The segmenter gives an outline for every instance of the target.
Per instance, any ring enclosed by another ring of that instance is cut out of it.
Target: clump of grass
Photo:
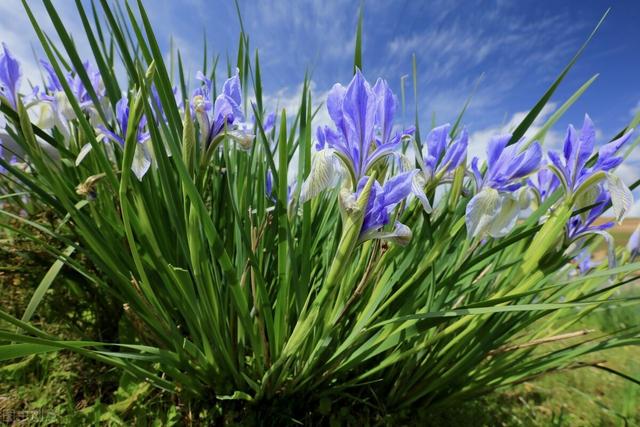
[[[548,153],[554,163],[542,168],[540,141],[521,139],[587,45],[592,35],[512,134],[495,138],[488,148],[489,161],[466,160],[468,133],[461,127],[464,109],[453,126],[445,125],[426,131],[416,119],[415,128],[391,132],[395,98],[383,79],[371,86],[362,75],[361,42],[356,43],[353,79],[347,88],[334,86],[327,104],[335,126],[312,135],[314,111],[308,76],[303,83],[299,110],[270,113],[264,110],[259,55],[251,51],[246,33],[240,33],[236,62],[227,62],[224,85],[216,85],[218,61],[210,61],[205,47],[200,86],[190,95],[178,54],[177,76],[172,76],[141,1],[113,8],[104,0],[89,13],[77,2],[96,68],[82,61],[51,0],[42,0],[60,41],[45,33],[25,0],[23,4],[49,62],[45,93],[31,101],[18,91],[19,65],[5,47],[2,107],[6,133],[15,144],[16,162],[0,159],[7,201],[25,193],[56,218],[48,223],[4,209],[0,214],[27,226],[0,225],[36,243],[56,258],[19,317],[0,309],[0,359],[5,360],[66,350],[112,366],[122,373],[120,400],[106,412],[128,412],[142,394],[173,394],[188,407],[187,418],[216,416],[216,410],[278,422],[307,420],[310,407],[339,422],[331,408],[361,405],[382,418],[421,406],[427,415],[552,372],[574,369],[587,354],[640,344],[638,325],[585,336],[575,333],[581,320],[596,309],[633,305],[636,299],[615,293],[632,280],[640,265],[633,250],[616,250],[609,236],[592,222],[610,206],[620,220],[629,209],[631,193],[615,174],[620,148],[632,140],[627,128],[596,154],[591,147],[596,129],[587,116],[581,133],[572,130],[564,153]],[[93,303],[95,318],[112,319],[108,334],[73,341],[34,323],[34,314],[64,267],[96,294],[81,297]],[[608,260],[598,266],[570,265],[577,252],[602,238],[607,242]],[[593,78],[569,98],[538,135],[539,139],[590,85]],[[31,120],[34,112],[45,116],[46,130]],[[607,372],[638,382],[631,376],[610,367]],[[185,412],[172,406],[166,414],[172,419]],[[116,62],[124,67],[126,79],[115,75]],[[92,406],[97,420],[104,416],[101,406]],[[567,332],[580,339],[565,342]]]

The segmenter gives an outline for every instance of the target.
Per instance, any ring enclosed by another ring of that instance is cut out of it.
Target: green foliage
[[[311,166],[311,127],[313,115],[309,76],[304,81],[299,110],[280,113],[276,130],[265,132],[258,53],[252,56],[247,36],[241,33],[236,64],[244,92],[254,89],[256,136],[248,150],[243,150],[224,132],[207,146],[198,143],[204,131],[175,100],[173,80],[179,80],[179,93],[186,98],[187,85],[179,51],[176,77],[168,68],[141,1],[113,9],[103,0],[101,15],[91,3],[96,26],[92,27],[80,1],[77,5],[110,101],[95,110],[101,123],[114,128],[115,101],[121,88],[128,87],[130,113],[123,146],[109,151],[63,77],[66,68],[83,69],[74,44],[50,0],[43,1],[61,43],[56,46],[22,1],[75,115],[67,142],[56,132],[48,134],[32,123],[26,106],[2,104],[16,139],[31,163],[31,174],[4,162],[17,190],[27,192],[65,224],[59,228],[1,209],[2,217],[22,221],[28,228],[18,229],[3,221],[0,225],[34,240],[57,259],[22,319],[1,309],[0,356],[4,359],[26,356],[46,358],[63,349],[115,367],[122,376],[115,402],[93,405],[84,412],[94,422],[121,423],[121,414],[134,410],[139,399],[152,393],[176,394],[186,401],[200,402],[205,413],[220,405],[250,402],[259,414],[280,411],[292,420],[304,419],[302,401],[328,415],[337,402],[373,407],[382,411],[405,411],[418,405],[431,410],[441,409],[555,371],[574,368],[583,356],[599,351],[640,344],[637,323],[550,348],[541,345],[573,330],[580,319],[597,309],[630,306],[638,299],[615,294],[640,267],[630,262],[616,268],[604,264],[588,275],[572,277],[563,234],[566,222],[574,213],[573,199],[559,205],[543,225],[537,225],[552,204],[542,204],[504,239],[469,240],[463,217],[472,187],[459,169],[446,196],[429,215],[415,202],[394,213],[415,233],[406,248],[377,240],[358,242],[373,176],[349,210],[339,205],[337,189],[300,204],[301,181],[289,189],[288,174],[297,162],[298,176],[308,176]],[[124,324],[117,339],[66,339],[28,322],[63,263],[90,285],[123,306]],[[141,181],[131,174],[138,147],[137,130],[142,116],[167,118],[147,127],[154,163]],[[523,135],[581,53],[584,45],[513,135]],[[51,159],[38,142],[43,138],[59,149],[60,161]],[[361,67],[362,16],[358,25],[354,67]],[[112,69],[115,58],[122,58],[127,82],[118,81]],[[265,195],[266,172],[273,177],[275,202]],[[93,150],[78,167],[76,157],[88,143]],[[203,75],[215,75],[217,58],[209,70],[205,46]],[[177,407],[168,407],[163,423],[175,422]],[[30,229],[56,240],[60,246],[51,246]],[[78,71],[78,79],[90,87],[89,75]]]

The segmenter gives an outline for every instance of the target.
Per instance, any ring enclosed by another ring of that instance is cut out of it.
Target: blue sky
[[[365,1],[363,61],[365,74],[371,81],[380,76],[388,80],[399,95],[400,77],[411,73],[411,56],[416,53],[418,69],[418,101],[423,127],[428,126],[434,112],[438,123],[453,121],[479,77],[484,75],[464,121],[473,139],[473,153],[481,152],[490,134],[509,131],[535,103],[586,38],[608,7],[612,9],[600,31],[557,92],[545,112],[547,116],[583,83],[598,72],[600,77],[556,126],[546,142],[550,145],[560,145],[567,123],[581,124],[584,113],[589,113],[599,130],[600,141],[605,142],[627,124],[640,106],[640,54],[640,2],[615,0],[548,1],[518,0],[434,0],[426,1],[404,0]],[[351,0],[239,0],[251,46],[260,50],[265,91],[271,106],[293,106],[297,102],[300,84],[307,69],[313,70],[314,97],[319,103],[334,82],[347,83],[350,78],[359,1]],[[159,37],[167,48],[170,35],[182,51],[189,69],[195,73],[201,60],[203,32],[205,28],[210,48],[224,57],[227,53],[233,57],[237,45],[239,26],[234,4],[229,0],[150,0],[148,10]],[[5,40],[24,61],[27,75],[35,75],[30,44],[37,44],[17,0],[2,0],[0,7],[0,40]],[[83,52],[90,53],[81,36],[79,21],[73,10],[73,1],[55,2]],[[640,148],[621,171],[628,183],[640,177]],[[413,88],[407,79],[407,105],[413,108]],[[640,204],[636,204],[635,213],[640,215]]]

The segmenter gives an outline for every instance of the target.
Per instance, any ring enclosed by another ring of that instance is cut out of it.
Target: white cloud
[[[39,65],[34,55],[39,59],[45,56],[23,6],[20,0],[1,0],[0,5],[0,41],[5,42],[12,53],[21,63],[24,78],[22,82],[29,81],[37,85],[41,80]],[[86,58],[91,58],[91,49],[84,35],[84,31],[77,13],[75,3],[70,1],[56,2],[56,10],[65,26],[66,30],[70,33],[81,57]],[[34,2],[29,2],[36,20],[46,34],[56,43],[56,47],[62,51],[62,46],[59,42],[54,28],[43,6]]]
[[[301,84],[294,88],[290,87],[279,90],[272,94],[264,94],[263,101],[267,112],[276,112],[279,114],[284,108],[289,116],[295,116],[301,104],[302,91],[303,87]],[[331,123],[325,104],[328,93],[328,91],[320,92],[317,91],[315,82],[311,80],[310,85],[312,104],[313,110],[321,106],[312,123],[314,129],[322,125],[327,125]]]
[[[529,21],[521,14],[509,13],[507,6],[495,8],[475,8],[473,22],[484,22],[483,26],[472,24],[466,15],[459,13],[451,13],[444,26],[442,20],[407,35],[396,35],[387,43],[387,50],[392,58],[408,58],[410,54],[415,53],[428,61],[428,78],[436,80],[466,73],[474,67],[478,66],[485,70],[508,67],[510,72],[531,77],[531,73],[543,71],[542,67],[552,65],[557,60],[566,56],[567,51],[574,48],[574,37],[583,24],[576,22],[566,26],[565,17],[559,16],[552,16],[534,23]],[[549,44],[553,44],[554,49],[548,49]],[[501,28],[496,33],[495,28]]]

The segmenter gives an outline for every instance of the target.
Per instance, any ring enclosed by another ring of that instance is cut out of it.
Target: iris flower
[[[390,222],[391,214],[396,207],[412,193],[413,181],[413,176],[418,172],[416,171],[399,174],[390,178],[382,185],[376,181],[373,184],[365,211],[364,218],[359,240],[364,241],[375,238],[390,240],[400,245],[407,245],[412,236],[411,230],[405,225],[397,221],[395,223],[394,230],[389,232],[382,231],[382,228]],[[369,178],[365,176],[360,181],[354,199],[358,198],[368,179]]]
[[[594,206],[582,214],[572,216],[567,225],[567,235],[570,240],[574,240],[587,234],[597,231],[603,231],[612,227],[616,224],[611,221],[596,225],[594,225],[595,221],[604,213],[610,200],[609,194],[602,185],[598,185],[593,188],[597,194],[594,201],[588,206]],[[580,208],[585,206],[577,206]]]
[[[587,274],[591,270],[599,265],[600,263],[593,261],[591,253],[587,249],[583,249],[574,259],[577,265],[578,273],[582,275]]]
[[[5,43],[2,43],[2,50],[0,53],[0,95],[6,98],[9,103],[14,109],[17,108],[18,90],[20,85],[22,74],[21,65],[11,53]],[[12,161],[13,155],[18,147],[17,144],[6,130],[7,122],[3,114],[0,113],[0,156],[6,161]],[[0,167],[0,173],[4,173],[4,168]]]
[[[39,61],[47,74],[46,92],[35,94],[40,108],[38,126],[44,129],[51,129],[57,127],[68,139],[69,133],[68,122],[77,118],[61,82],[52,66],[45,61]],[[80,107],[89,117],[91,123],[95,126],[102,124],[95,105],[77,72],[69,72],[65,78],[67,84]],[[82,65],[90,80],[92,88],[96,95],[99,102],[108,102],[105,96],[106,92],[100,73],[87,61]]]
[[[346,88],[340,84],[335,84],[329,93],[326,102],[329,115],[335,125],[335,129],[326,126],[317,128],[317,136],[316,153],[311,173],[303,185],[301,201],[309,200],[337,183],[336,179],[343,168],[347,173],[354,188],[378,161],[394,153],[400,146],[402,137],[411,134],[411,130],[401,133],[396,132],[392,136],[394,115],[397,107],[397,100],[385,81],[380,78],[372,88],[358,69],[350,84]]]
[[[5,43],[2,43],[2,50],[0,53],[0,94],[6,98],[11,106],[15,109],[17,106],[18,92],[22,76],[22,72],[20,64],[17,60],[11,53]]]
[[[586,212],[572,216],[569,220],[566,227],[566,235],[569,242],[572,243],[578,242],[589,236],[594,235],[602,237],[607,245],[609,267],[615,267],[616,263],[615,250],[615,243],[612,235],[606,231],[616,224],[610,221],[599,224],[595,224],[596,220],[604,213],[608,205],[611,200],[609,194],[600,182],[590,189],[597,194],[589,206],[576,205],[578,209],[591,206]],[[591,200],[591,196],[587,199]],[[572,246],[567,250],[571,250]]]
[[[632,259],[638,257],[640,254],[640,224],[631,235],[629,239],[627,244],[627,248],[630,253],[630,256]]]
[[[631,131],[626,133],[621,137],[599,148],[596,160],[592,159],[595,146],[596,129],[589,116],[585,115],[582,129],[578,132],[571,124],[568,128],[562,151],[549,151],[548,156],[551,163],[539,172],[534,187],[543,199],[547,197],[561,186],[574,207],[582,212],[571,217],[566,226],[566,237],[569,242],[573,243],[594,234],[603,238],[608,246],[609,267],[615,265],[615,247],[613,238],[606,230],[614,226],[614,221],[595,225],[596,221],[611,203],[617,221],[621,221],[630,209],[633,202],[633,196],[622,180],[611,172],[624,160],[618,153],[631,136]]]
[[[197,79],[204,83],[193,92],[191,106],[198,122],[200,129],[200,142],[202,146],[207,147],[212,143],[217,136],[223,133],[237,142],[242,149],[247,150],[251,148],[254,137],[249,131],[249,127],[243,123],[244,115],[241,108],[242,100],[240,81],[237,69],[236,74],[225,81],[221,93],[213,100],[213,92],[212,81],[201,72],[197,72]]]
[[[366,80],[358,69],[347,88],[339,84],[334,85],[327,98],[327,109],[336,129],[326,126],[318,128],[316,150],[310,173],[302,185],[300,201],[304,202],[318,195],[325,190],[335,186],[348,176],[348,184],[341,193],[341,206],[346,209],[354,203],[368,179],[370,171],[377,162],[393,154],[400,147],[402,139],[409,136],[412,131],[394,132],[393,120],[398,101],[386,82],[379,78],[373,87]],[[395,231],[388,233],[380,230],[390,222],[390,213],[400,202],[412,194],[418,198],[427,212],[432,209],[421,185],[424,181],[416,179],[419,171],[415,169],[388,178],[384,184],[374,182],[368,202],[360,235],[361,241],[373,238],[387,238],[405,244],[411,236],[410,230],[402,224],[396,224]]]
[[[468,143],[468,134],[465,128],[463,129],[459,138],[452,142],[449,136],[451,127],[448,123],[430,131],[426,138],[427,155],[422,158],[418,158],[426,180],[439,179],[447,173],[452,171],[465,162]]]
[[[483,237],[487,235],[496,238],[504,236],[512,230],[521,211],[527,208],[530,202],[529,191],[524,185],[524,180],[539,168],[542,154],[540,145],[536,142],[529,145],[524,139],[513,145],[507,146],[512,135],[504,135],[493,138],[489,143],[487,150],[487,168],[483,175],[478,166],[478,157],[472,160],[471,167],[476,183],[477,192],[466,207],[466,224],[469,237]]]
[[[610,172],[624,160],[618,153],[631,136],[632,130],[617,139],[599,148],[597,160],[592,165],[588,163],[594,151],[596,131],[590,116],[586,115],[580,133],[571,124],[567,131],[562,153],[552,151],[548,153],[551,163],[548,167],[556,176],[564,188],[567,195],[575,197],[582,206],[590,205],[600,195],[599,186],[601,181],[605,181],[617,220],[621,221],[630,209],[633,202],[632,194],[619,177]]]
[[[527,180],[527,183],[536,195],[539,203],[545,201],[548,197],[554,193],[560,184],[560,182],[553,172],[546,167],[546,162],[543,161],[539,171],[533,176]]]
[[[151,166],[151,157],[149,149],[147,145],[150,138],[149,132],[145,131],[147,120],[143,115],[138,125],[136,136],[137,143],[131,169],[140,182]],[[114,142],[124,148],[126,137],[130,112],[129,107],[129,100],[123,97],[116,105],[116,120],[119,130],[114,132],[101,125],[97,126],[102,137],[102,141],[106,143],[110,142]],[[80,163],[92,149],[91,144],[86,144],[82,148],[76,160],[76,166]]]

